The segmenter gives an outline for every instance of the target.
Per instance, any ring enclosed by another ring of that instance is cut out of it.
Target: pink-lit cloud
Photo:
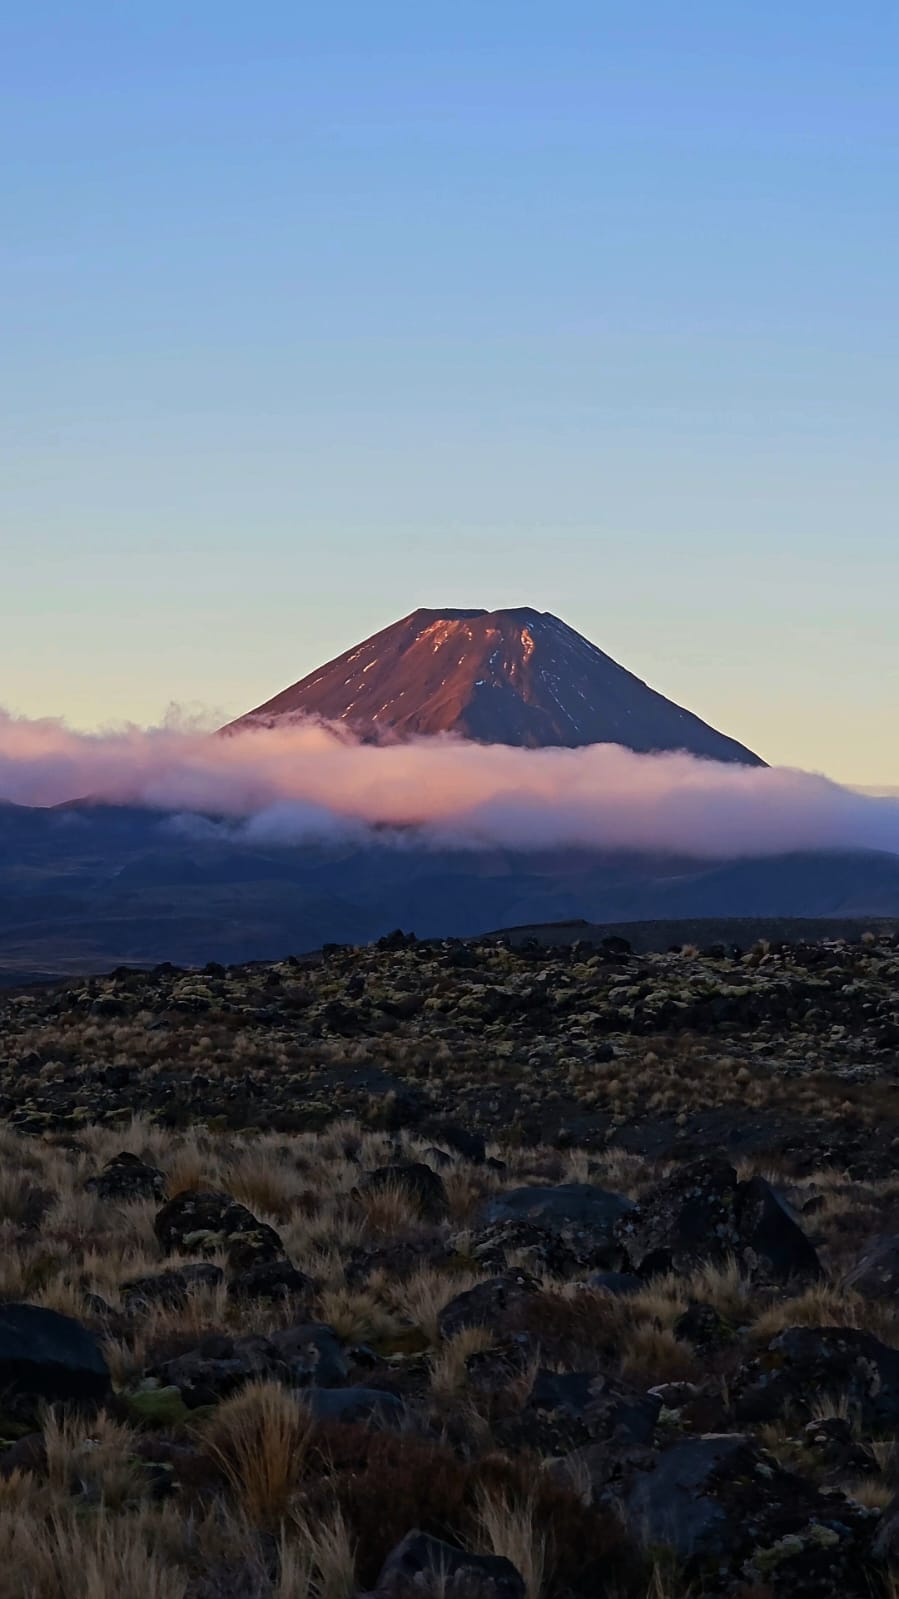
[[[18,719],[0,711],[0,798],[42,807],[84,796],[218,818],[243,838],[291,843],[316,838],[415,829],[415,837],[436,844],[537,848],[576,845],[686,853],[707,858],[770,854],[802,848],[878,848],[899,853],[899,797],[858,793],[820,776],[786,768],[751,768],[701,761],[684,754],[638,755],[615,745],[533,751],[470,744],[448,737],[384,746],[361,745],[341,731],[312,722],[218,738],[195,728],[124,729],[96,734],[78,733],[59,721]]]

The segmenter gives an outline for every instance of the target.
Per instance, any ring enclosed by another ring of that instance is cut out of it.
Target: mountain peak
[[[553,614],[525,606],[495,610],[422,607],[337,657],[232,724],[228,731],[250,725],[269,725],[306,716],[343,723],[363,738],[376,741],[452,732],[478,742],[534,747],[575,747],[597,743],[617,743],[640,752],[684,750],[706,758],[761,766],[761,758],[653,690]]]

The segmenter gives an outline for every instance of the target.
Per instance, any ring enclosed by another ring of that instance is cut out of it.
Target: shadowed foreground
[[[619,940],[591,948],[422,947],[398,935],[379,949],[332,952],[316,963],[135,973],[5,997],[0,1013],[0,1231],[0,1596],[69,1599],[75,1570],[89,1599],[300,1599],[457,1593],[483,1599],[655,1599],[892,1596],[899,1423],[899,1186],[895,1174],[898,952],[892,940],[635,956]]]

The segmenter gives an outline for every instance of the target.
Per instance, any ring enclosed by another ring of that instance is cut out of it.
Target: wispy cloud
[[[533,751],[471,744],[448,737],[382,746],[360,744],[341,730],[311,721],[272,730],[250,730],[228,737],[212,736],[196,727],[126,728],[95,734],[79,733],[59,721],[22,719],[0,712],[0,797],[26,805],[51,805],[84,796],[116,803],[140,803],[178,814],[219,819],[219,826],[249,839],[294,842],[337,836],[365,837],[370,829],[392,832],[400,843],[406,829],[427,842],[477,848],[497,845],[536,848],[570,845],[678,852],[709,858],[772,854],[794,849],[875,848],[899,853],[899,797],[861,793],[817,775],[786,768],[750,768],[702,761],[684,754],[638,755],[615,745]]]

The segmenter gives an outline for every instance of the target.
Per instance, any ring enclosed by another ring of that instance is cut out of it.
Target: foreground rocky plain
[[[0,997],[0,1596],[179,1599],[344,1599],[448,1592],[477,1599],[747,1599],[895,1595],[899,1545],[899,1176],[899,947],[887,933],[860,940],[635,954],[619,937],[593,945],[420,944],[397,933],[376,947],[241,968],[133,971]]]

